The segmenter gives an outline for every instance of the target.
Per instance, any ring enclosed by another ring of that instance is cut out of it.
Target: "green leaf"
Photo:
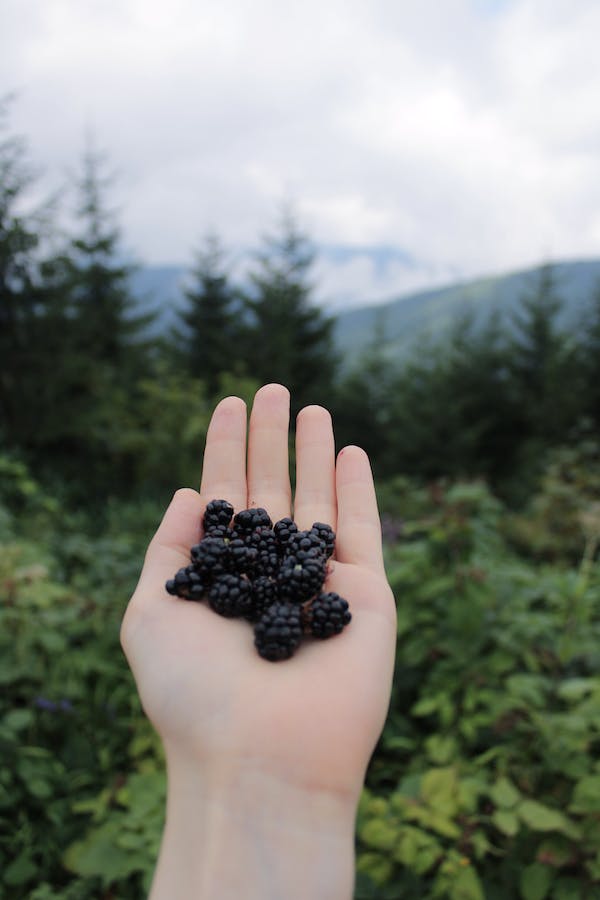
[[[496,806],[507,809],[515,806],[521,798],[520,792],[507,777],[503,776],[493,785],[490,791],[490,797]]]
[[[112,820],[99,828],[92,831],[81,841],[75,843],[68,847],[64,855],[63,861],[67,869],[83,877],[98,876],[106,886],[143,868],[143,861],[138,854],[131,854],[117,845],[117,838],[120,832],[120,824],[118,820]]]
[[[560,685],[557,691],[558,697],[569,702],[576,702],[580,700],[587,694],[594,690],[598,683],[597,679],[587,678],[571,678],[563,681]]]
[[[512,811],[498,809],[492,814],[492,823],[504,834],[511,837],[518,833],[519,827],[519,821],[516,815]]]
[[[34,878],[37,872],[37,867],[31,857],[29,849],[24,849],[5,869],[3,875],[3,879],[6,884],[13,886],[18,886],[23,885]]]
[[[462,868],[450,887],[449,896],[452,900],[485,900],[485,895],[479,877],[471,865]]]
[[[418,717],[431,715],[437,711],[439,703],[439,699],[436,695],[435,697],[426,697],[419,700],[411,709],[411,714]]]
[[[389,850],[393,848],[398,839],[398,830],[394,828],[388,823],[379,819],[372,819],[362,827],[360,835],[365,844],[376,849],[383,850]]]
[[[390,860],[377,853],[363,853],[358,857],[357,864],[357,870],[365,874],[377,885],[384,885],[390,879],[393,869],[393,865]]]
[[[456,812],[458,807],[457,798],[457,774],[453,767],[429,769],[424,775],[421,784],[421,796],[435,811],[448,817],[452,817]]]
[[[574,823],[561,813],[534,800],[524,800],[517,808],[516,812],[524,823],[534,831],[558,831],[576,840],[580,837],[579,830]]]
[[[553,871],[547,866],[541,863],[536,862],[526,867],[522,872],[519,886],[522,900],[544,900],[547,896],[554,877]]]
[[[569,810],[574,812],[595,814],[600,813],[600,775],[588,775],[581,779],[575,786],[572,799]]]
[[[426,740],[425,745],[426,751],[430,759],[435,763],[441,765],[448,763],[454,758],[457,750],[456,740],[451,736],[446,736],[437,734],[433,734]]]
[[[31,709],[20,708],[9,711],[2,720],[2,725],[6,728],[15,733],[16,733],[28,727],[32,722],[34,717]]]

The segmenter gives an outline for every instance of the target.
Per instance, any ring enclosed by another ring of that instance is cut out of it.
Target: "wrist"
[[[351,794],[332,791],[283,778],[254,763],[207,765],[167,748],[168,793],[165,830],[150,900],[202,900],[206,898],[260,900],[285,897],[289,900],[348,900],[352,895],[354,876],[354,829],[359,790]]]

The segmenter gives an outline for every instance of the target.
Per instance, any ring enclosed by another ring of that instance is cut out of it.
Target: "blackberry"
[[[309,533],[317,535],[324,546],[326,558],[330,558],[335,550],[335,543],[336,535],[330,525],[324,523],[314,522]]]
[[[201,577],[195,570],[192,564],[180,569],[173,578],[166,582],[165,588],[169,594],[192,600],[201,600],[205,593],[205,585]]]
[[[307,551],[299,550],[296,554],[284,557],[280,567],[277,579],[281,597],[295,603],[302,603],[310,599],[319,592],[325,579],[326,571],[326,560],[320,555],[315,555],[311,550]]]
[[[255,551],[256,555],[254,562],[254,569],[257,575],[274,576],[277,574],[281,560],[279,546],[275,534],[273,530],[264,528],[255,531],[248,535],[246,541],[247,545]]]
[[[221,499],[215,499],[208,503],[204,513],[203,520],[204,531],[208,534],[215,528],[219,526],[228,526],[233,516],[234,510],[232,504],[225,500]]]
[[[227,544],[227,551],[226,564],[229,569],[240,574],[248,573],[256,564],[258,556],[258,549],[250,545],[240,537],[230,540]]]
[[[226,525],[219,525],[212,528],[206,537],[219,538],[228,542],[234,540],[239,537],[238,532]]]
[[[234,523],[239,531],[246,534],[260,528],[272,528],[272,521],[265,509],[261,508],[251,508],[238,512],[234,518]]]
[[[351,620],[348,602],[334,592],[320,594],[302,609],[302,622],[305,632],[316,638],[325,639],[340,633]]]
[[[224,617],[242,617],[254,624],[255,645],[260,656],[272,662],[292,657],[304,634],[321,639],[340,633],[351,619],[347,601],[334,592],[324,593],[323,586],[327,572],[327,562],[335,549],[335,533],[329,525],[315,521],[310,529],[301,531],[289,516],[274,524],[264,508],[249,508],[234,515],[233,506],[226,500],[213,500],[207,505],[203,519],[205,537],[190,549],[191,562],[166,583],[167,593],[190,600],[207,599],[212,609]]]
[[[301,613],[298,607],[288,603],[276,602],[266,610],[254,628],[255,646],[260,656],[270,661],[280,661],[291,657],[299,645],[302,639]]]
[[[286,554],[293,555],[297,555],[300,551],[309,553],[313,556],[321,556],[326,559],[326,545],[317,532],[312,530],[307,531],[300,531],[290,536],[286,549]]]
[[[191,554],[192,564],[197,572],[207,578],[225,572],[229,564],[229,551],[228,544],[223,538],[212,537],[210,535],[191,548]]]
[[[258,621],[267,608],[279,599],[279,589],[276,581],[268,576],[260,575],[252,580],[252,608],[250,613],[247,617],[251,621]]]
[[[285,517],[277,522],[273,527],[273,530],[280,546],[285,549],[291,536],[297,533],[298,528],[295,522],[289,517]]]
[[[223,616],[232,618],[245,616],[251,611],[252,603],[252,592],[250,582],[242,577],[227,573],[217,577],[213,582],[208,593],[209,604],[214,611]]]

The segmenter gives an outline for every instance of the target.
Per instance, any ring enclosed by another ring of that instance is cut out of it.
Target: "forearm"
[[[351,900],[354,880],[354,821],[356,804],[353,799],[286,783],[252,768],[207,773],[201,765],[171,756],[168,762],[168,798],[165,830],[151,894],[151,900],[273,900]]]

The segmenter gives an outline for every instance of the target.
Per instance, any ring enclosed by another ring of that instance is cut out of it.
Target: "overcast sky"
[[[113,193],[128,248],[142,261],[187,263],[205,231],[212,227],[232,249],[253,246],[275,220],[282,201],[291,201],[304,228],[318,245],[385,246],[397,251],[383,272],[377,270],[366,253],[321,265],[319,290],[324,300],[375,301],[422,286],[526,266],[543,260],[600,257],[600,2],[593,0],[205,0],[0,0],[0,94],[17,90],[11,127],[26,136],[32,158],[44,168],[48,181],[57,185],[80,159],[86,128],[91,129],[120,176]]]

